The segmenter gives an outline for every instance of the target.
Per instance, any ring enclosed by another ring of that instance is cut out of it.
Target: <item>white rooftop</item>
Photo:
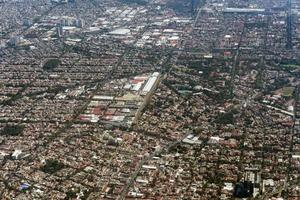
[[[114,35],[126,35],[130,33],[130,29],[122,28],[118,28],[120,29],[116,29],[110,32],[109,34]]]

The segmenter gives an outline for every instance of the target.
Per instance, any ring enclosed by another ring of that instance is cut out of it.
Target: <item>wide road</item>
[[[172,147],[177,144],[183,142],[181,141],[189,135],[190,134],[187,134],[177,140],[169,143],[163,148],[154,152],[140,161],[137,168],[132,174],[128,180],[120,195],[117,199],[118,200],[124,200],[126,197],[129,191],[129,190],[133,185],[138,175],[141,170],[143,165],[146,163],[156,155],[163,153],[161,152],[166,152]],[[199,8],[195,19],[193,24],[192,25],[192,31],[196,26],[198,18],[199,19],[202,9],[203,8]],[[183,50],[179,52],[173,61],[175,64],[177,60],[177,59],[184,51]],[[171,67],[169,71],[165,74],[167,75],[170,73],[173,67]],[[183,41],[182,46],[183,48],[185,45],[185,41]]]

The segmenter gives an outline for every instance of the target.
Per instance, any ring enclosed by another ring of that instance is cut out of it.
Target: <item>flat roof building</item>
[[[265,9],[261,9],[247,8],[226,8],[222,11],[225,13],[261,13],[265,12]]]

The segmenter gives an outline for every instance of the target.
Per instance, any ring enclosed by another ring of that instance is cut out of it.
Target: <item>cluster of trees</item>
[[[45,165],[41,167],[41,170],[46,173],[52,174],[64,168],[64,164],[59,162],[59,161],[52,159],[48,159],[50,160],[46,160],[46,164]]]
[[[89,50],[89,49],[82,47],[78,46],[74,46],[72,49],[72,51],[76,53],[81,54],[88,57],[92,57],[92,54]]]
[[[221,92],[217,93],[216,93],[204,90],[203,93],[209,97],[210,98],[219,103],[222,103],[228,100],[233,98],[234,96],[234,95],[231,91],[230,85],[227,85],[226,87],[219,91]]]
[[[267,87],[267,91],[272,91],[277,90],[283,87],[288,85],[289,84],[289,80],[286,78],[280,78],[276,79],[274,83],[272,85],[268,85]]]
[[[11,97],[11,98],[2,102],[1,104],[5,106],[11,106],[13,103],[14,102],[21,98],[23,96],[19,93],[16,94],[12,96]]]
[[[188,68],[195,70],[204,72],[203,73],[202,76],[207,77],[209,77],[212,72],[213,72],[214,68],[210,66],[210,64],[206,62],[202,61],[191,61],[187,63]]]
[[[172,9],[176,12],[179,13],[190,14],[194,15],[197,7],[202,7],[206,4],[206,0],[185,0],[187,1],[179,0],[169,0],[167,3],[167,7],[171,8]],[[191,13],[192,12],[194,13]]]
[[[295,65],[300,66],[300,60],[298,59],[282,59],[280,63],[282,65]]]
[[[22,93],[28,88],[28,85],[20,85],[22,88],[19,92],[10,96],[10,98],[1,102],[1,105],[8,106],[6,105],[10,106],[14,104],[12,103],[22,98],[23,97]]]
[[[191,10],[186,8],[188,8],[188,4],[187,2],[189,1],[185,1],[171,0],[173,1],[168,1],[167,3],[167,7],[171,8],[172,9],[176,12],[181,13],[185,11],[188,12]]]
[[[78,189],[71,189],[73,190],[69,190],[66,194],[65,200],[74,199],[78,198],[77,197],[77,194],[81,191]]]
[[[58,67],[61,63],[62,62],[58,59],[50,59],[43,65],[43,69],[49,71],[50,71]]]
[[[0,135],[11,136],[17,136],[22,135],[23,131],[25,127],[24,125],[8,125],[4,127],[0,133]]]
[[[231,109],[230,111],[223,113],[221,113],[216,117],[215,122],[216,123],[225,125],[229,124],[233,124],[235,123],[235,119],[234,115],[238,113],[239,112],[235,109]]]

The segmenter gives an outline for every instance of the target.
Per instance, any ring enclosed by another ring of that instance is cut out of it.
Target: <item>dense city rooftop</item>
[[[300,26],[300,2],[295,0],[86,0],[0,0],[0,185],[0,199],[149,199],[207,200],[216,199],[273,199],[296,200],[300,199]]]

